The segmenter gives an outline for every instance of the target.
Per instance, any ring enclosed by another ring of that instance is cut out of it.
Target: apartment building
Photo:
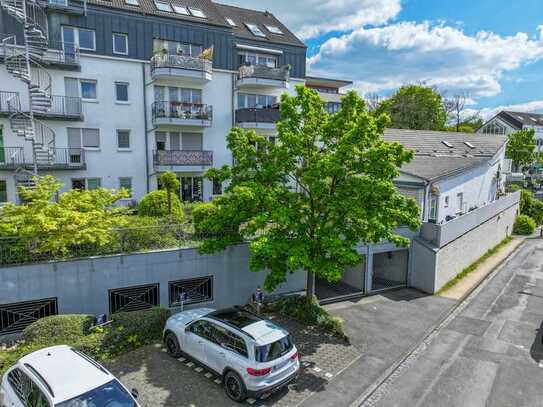
[[[49,0],[48,4],[17,0],[0,0],[0,34],[2,39],[0,73],[0,201],[17,201],[16,185],[29,184],[35,166],[40,175],[52,174],[63,182],[65,188],[128,188],[135,202],[150,190],[158,189],[158,176],[165,171],[174,171],[181,181],[180,198],[185,201],[205,201],[222,192],[222,186],[203,179],[203,174],[210,168],[232,163],[232,157],[226,146],[226,135],[233,126],[252,128],[273,138],[279,113],[276,103],[283,92],[293,93],[296,85],[305,83],[306,46],[272,14],[217,4],[207,0],[146,1],[142,0]],[[31,71],[25,70],[25,37],[30,46]],[[30,24],[23,30],[25,18]]]

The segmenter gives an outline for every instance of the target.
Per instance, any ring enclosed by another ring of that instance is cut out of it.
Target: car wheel
[[[165,344],[167,351],[167,353],[171,356],[175,358],[178,358],[182,356],[182,352],[177,338],[176,335],[170,332],[166,335],[165,340]]]
[[[224,386],[227,396],[231,399],[236,402],[243,402],[247,398],[247,394],[245,386],[240,376],[236,372],[230,371],[224,376]]]

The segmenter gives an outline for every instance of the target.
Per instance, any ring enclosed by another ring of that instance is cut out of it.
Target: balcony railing
[[[263,65],[244,65],[239,68],[238,75],[238,79],[242,80],[243,79],[251,78],[272,80],[284,82],[288,82],[290,75],[290,66],[286,65],[278,68],[274,68]]]
[[[77,44],[67,42],[59,41],[49,41],[49,52],[45,54],[43,58],[46,63],[52,64],[76,66],[79,66],[80,62],[80,50]]]
[[[159,151],[154,151],[154,160],[155,166],[213,166],[213,151],[200,151],[178,150],[161,150]]]
[[[0,91],[0,113],[6,114],[9,113],[8,101],[11,100],[15,100],[17,105],[20,103],[18,102],[19,94],[16,92],[4,91]]]
[[[204,72],[210,74],[212,73],[212,61],[207,59],[183,55],[176,55],[156,54],[151,59],[151,70],[152,72],[158,68],[179,69],[198,71]]]
[[[73,97],[57,95],[51,95],[51,107],[45,111],[41,112],[36,112],[35,115],[41,117],[48,118],[71,119],[82,119],[83,114],[82,109],[82,101],[80,97]]]
[[[39,157],[37,161],[38,168],[55,169],[83,169],[86,167],[85,154],[85,150],[78,148],[55,148],[50,159]],[[26,155],[23,147],[0,147],[0,169],[16,169],[22,167],[32,168],[33,164],[33,158],[29,151]]]
[[[165,119],[196,120],[211,121],[213,115],[212,106],[203,104],[183,102],[167,102],[159,101],[153,103],[152,108],[153,120],[164,118]]]
[[[242,108],[236,110],[236,123],[276,123],[280,118],[280,110],[277,108]]]

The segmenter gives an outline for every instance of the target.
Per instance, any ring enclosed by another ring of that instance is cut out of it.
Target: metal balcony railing
[[[279,108],[242,108],[236,110],[236,123],[276,123],[280,118],[280,112]]]
[[[61,41],[49,41],[49,52],[44,55],[43,60],[47,63],[51,64],[68,65],[80,65],[80,50],[78,46],[74,43],[65,42]]]
[[[155,54],[151,59],[151,69],[152,73],[155,69],[162,68],[174,68],[206,72],[207,73],[212,74],[212,61],[210,60],[196,57],[180,55]]]
[[[263,65],[244,65],[239,68],[238,75],[238,79],[253,78],[273,80],[281,81],[285,82],[289,81],[290,75],[290,66],[286,65],[278,68],[274,68]]]
[[[11,100],[17,104],[19,104],[18,100],[19,96],[20,95],[16,92],[4,91],[0,91],[0,113],[9,113],[9,110],[8,101]]]
[[[80,97],[72,97],[57,95],[51,95],[51,107],[43,112],[35,112],[35,116],[41,116],[46,118],[50,117],[67,118],[81,118],[83,114],[82,109],[82,101]]]
[[[159,118],[189,120],[200,120],[211,121],[213,114],[212,106],[203,104],[183,102],[169,102],[160,101],[152,103],[152,110],[153,120]]]
[[[37,159],[38,168],[59,169],[84,168],[86,164],[85,157],[85,151],[80,148],[54,148],[49,157],[44,156]],[[33,167],[33,158],[29,151],[26,155],[23,147],[0,147],[0,169],[16,169],[20,167]]]
[[[169,166],[173,165],[186,166],[213,166],[213,151],[201,151],[179,150],[161,150],[159,151],[154,151],[154,160],[155,166]]]

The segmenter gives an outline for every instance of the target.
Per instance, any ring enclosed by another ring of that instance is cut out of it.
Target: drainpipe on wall
[[[146,63],[142,62],[142,81],[143,91],[144,113],[144,125],[145,129],[144,133],[145,137],[145,169],[146,189],[146,193],[150,192],[149,167],[149,160],[148,137],[148,120],[147,116],[148,110],[146,94],[146,85],[145,68],[145,64]]]
[[[427,214],[428,216],[428,209],[427,211],[429,196],[430,196],[431,184],[428,182],[425,183],[424,192],[423,208],[422,213],[422,221],[425,222],[428,220]]]

